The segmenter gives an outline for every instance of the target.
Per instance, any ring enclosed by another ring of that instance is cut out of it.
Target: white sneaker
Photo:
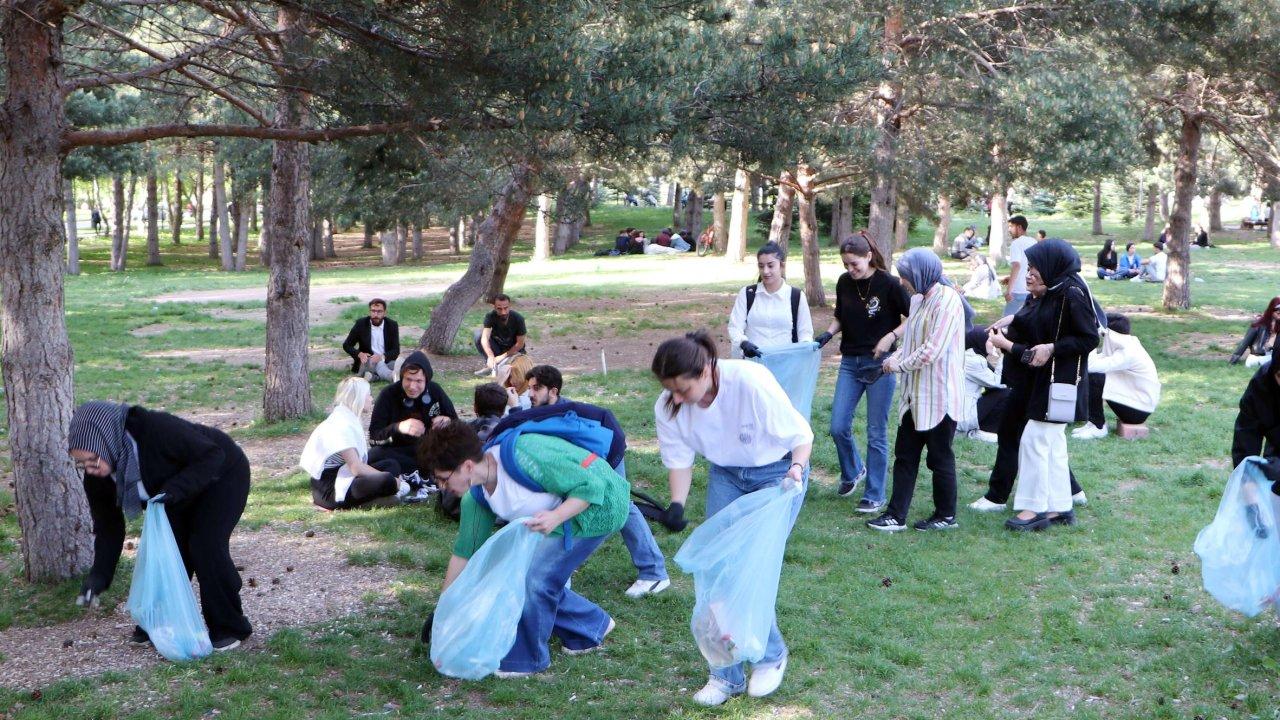
[[[1109,433],[1106,424],[1100,427],[1087,422],[1086,424],[1072,432],[1072,436],[1077,439],[1087,440],[1094,439],[1098,439],[1104,437]]]
[[[747,694],[752,697],[764,697],[773,693],[781,684],[787,665],[787,658],[784,657],[780,663],[774,666],[754,668],[748,684]]]
[[[1072,496],[1073,505],[1080,506],[1086,506],[1088,503],[1088,501],[1084,491],[1080,491]]]
[[[639,598],[648,595],[654,595],[659,594],[668,588],[671,584],[669,579],[653,580],[637,579],[625,592],[625,596],[633,598]]]
[[[983,431],[979,429],[973,429],[968,432],[967,436],[972,439],[988,443],[998,443],[998,436],[994,433]]]
[[[700,705],[712,707],[720,705],[735,696],[722,690],[714,681],[709,681],[706,685],[693,695],[693,700]]]
[[[531,672],[507,671],[499,670],[494,672],[494,676],[500,679],[517,679],[532,677],[535,673]]]
[[[616,623],[611,617],[609,623],[605,631],[599,644],[587,648],[573,649],[562,646],[562,651],[568,655],[581,655],[590,653],[598,650],[603,646],[604,640],[616,627]]]
[[[997,512],[1006,510],[1006,505],[994,503],[983,496],[968,505],[970,509],[981,512]]]

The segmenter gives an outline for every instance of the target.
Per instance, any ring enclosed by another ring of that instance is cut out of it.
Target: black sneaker
[[[129,639],[129,642],[140,645],[146,645],[151,643],[148,633],[139,626],[136,625]]]
[[[853,494],[859,485],[866,477],[866,470],[865,466],[855,477],[852,481],[848,481],[842,480],[837,491],[838,496],[843,497],[847,497]]]
[[[892,533],[904,530],[908,527],[901,521],[889,514],[885,513],[874,519],[867,522],[866,525],[871,528],[879,531]]]
[[[885,507],[886,503],[885,501],[876,502],[865,498],[860,500],[855,509],[855,512],[867,514],[878,513]]]
[[[914,528],[919,531],[942,530],[952,529],[958,527],[957,523],[954,516],[946,517],[934,515],[926,519],[921,520],[914,524]]]
[[[226,652],[238,648],[241,644],[241,640],[232,636],[228,636],[211,642],[214,652]]]

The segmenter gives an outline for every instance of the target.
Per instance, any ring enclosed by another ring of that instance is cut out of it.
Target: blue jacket
[[[1120,255],[1117,273],[1122,274],[1127,274],[1132,271],[1141,269],[1141,257],[1135,252],[1133,260],[1131,264],[1127,253]]]

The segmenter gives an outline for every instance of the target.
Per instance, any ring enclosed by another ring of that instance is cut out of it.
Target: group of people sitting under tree
[[[648,238],[645,231],[632,227],[627,227],[618,232],[613,250],[609,254],[617,255],[636,254],[677,254],[695,250],[692,235],[688,229],[678,230],[668,227],[660,230],[653,239]]]

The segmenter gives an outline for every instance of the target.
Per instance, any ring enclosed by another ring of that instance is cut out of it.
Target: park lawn
[[[1270,717],[1279,704],[1274,682],[1280,639],[1270,617],[1247,620],[1221,609],[1200,587],[1198,561],[1190,548],[1196,532],[1211,519],[1226,478],[1234,404],[1252,371],[1224,364],[1249,315],[1259,311],[1280,285],[1280,268],[1259,234],[1194,254],[1193,312],[1159,313],[1159,286],[1137,283],[1091,283],[1103,305],[1145,309],[1132,322],[1160,368],[1166,392],[1147,441],[1070,441],[1072,464],[1090,498],[1078,526],[1025,537],[1002,530],[1003,516],[960,511],[961,528],[946,534],[875,535],[834,491],[839,468],[827,433],[835,365],[825,364],[814,406],[814,481],[787,552],[778,608],[792,656],[787,679],[774,698],[734,701],[719,710],[698,709],[688,698],[705,681],[705,668],[688,633],[693,584],[669,561],[674,587],[662,596],[634,602],[621,595],[634,574],[621,542],[611,541],[575,577],[575,588],[598,602],[620,622],[604,653],[572,658],[553,652],[552,670],[533,680],[462,683],[437,676],[416,639],[421,621],[436,598],[455,527],[421,507],[319,515],[310,508],[306,477],[299,472],[280,479],[256,475],[245,527],[324,528],[374,538],[375,546],[352,554],[353,563],[388,563],[404,571],[394,591],[399,603],[364,617],[281,631],[259,651],[42,687],[42,698],[0,689],[0,712],[15,718],[185,717],[260,718],[387,716],[522,717],[571,716],[968,718],[1043,717],[1117,718]],[[77,359],[77,398],[110,397],[185,412],[259,403],[259,368],[150,358],[144,354],[183,348],[261,348],[262,324],[210,311],[255,309],[262,303],[195,305],[144,302],[159,292],[262,284],[263,271],[229,275],[191,266],[113,274],[92,270],[68,283],[68,321]],[[519,300],[578,298],[595,301],[538,315],[538,341],[592,339],[633,326],[678,333],[699,307],[695,292],[729,293],[752,278],[752,269],[712,258],[591,258],[623,224],[656,230],[671,214],[659,208],[597,211],[595,233],[565,260],[514,265],[508,288]],[[565,394],[612,407],[629,433],[632,482],[664,498],[665,479],[654,439],[652,405],[659,389],[642,367],[570,377]],[[0,555],[8,585],[0,601],[0,625],[39,625],[69,618],[76,582],[36,589],[19,580],[15,517],[0,516]],[[317,284],[351,281],[434,282],[456,276],[461,264],[325,270],[314,275]],[[995,446],[956,439],[961,504],[981,495]],[[1078,242],[1089,269],[1098,244],[1079,220],[1051,218],[1044,227]],[[358,299],[350,300],[337,319],[312,328],[313,343],[333,342],[363,310]],[[234,435],[258,438],[306,431],[308,421],[267,426],[251,421]],[[468,405],[475,378],[457,373],[439,378],[460,408]],[[395,317],[421,325],[436,298],[397,301]],[[343,370],[313,371],[313,394],[321,407]],[[830,301],[839,258],[827,247],[822,268]],[[161,321],[175,327],[165,334],[135,338],[126,332]],[[928,515],[931,495],[923,479],[911,518]],[[688,535],[657,534],[668,559]],[[459,332],[459,353],[483,311],[476,309]],[[127,583],[119,578],[105,602],[123,599]],[[999,306],[977,302],[982,319],[994,318]],[[1118,245],[1141,229],[1116,225]],[[688,512],[701,518],[701,493],[695,489]],[[921,226],[912,241],[926,244],[931,230]],[[947,262],[953,277],[964,279],[959,263]],[[13,501],[0,492],[0,510]]]

